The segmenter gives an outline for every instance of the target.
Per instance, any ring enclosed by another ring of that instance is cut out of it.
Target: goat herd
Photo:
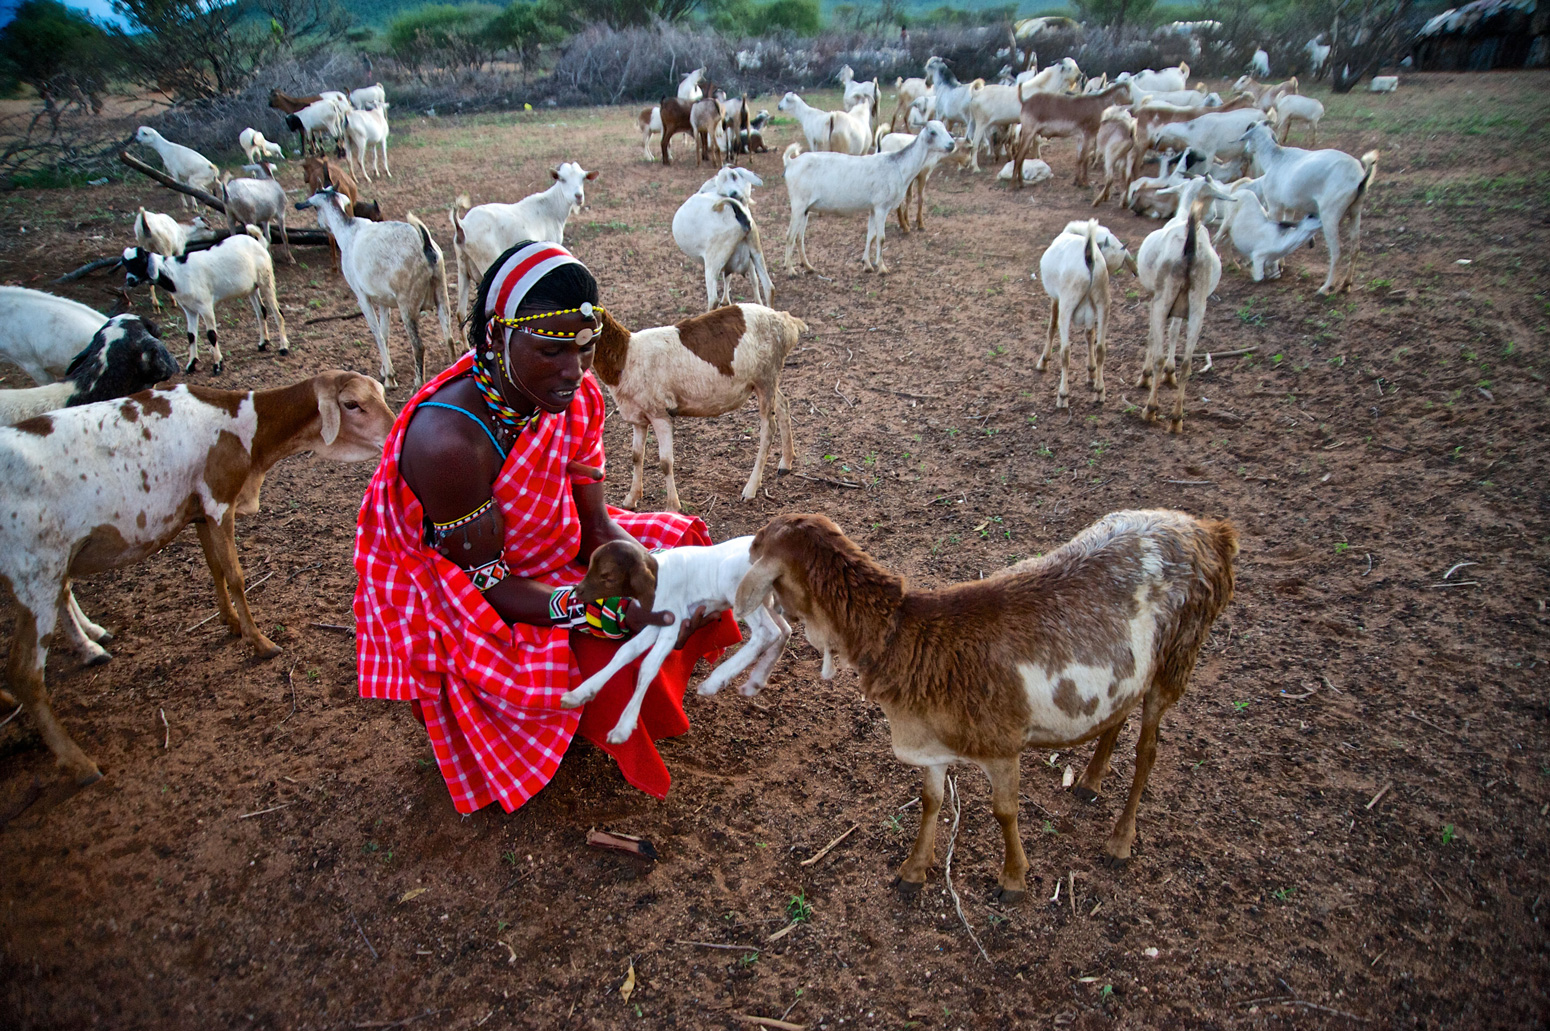
[[[89,663],[106,661],[105,632],[74,601],[71,578],[136,563],[195,523],[226,623],[266,657],[278,651],[249,615],[235,544],[234,516],[256,512],[264,474],[279,459],[306,449],[339,462],[376,459],[393,421],[382,386],[398,386],[388,348],[389,311],[397,306],[413,347],[415,384],[425,377],[418,313],[434,309],[451,357],[462,332],[450,315],[446,261],[427,227],[412,214],[396,223],[360,200],[356,177],[386,174],[387,104],[380,88],[271,99],[300,137],[310,208],[334,242],[341,271],[379,345],[381,380],[332,370],[275,391],[231,391],[192,386],[145,392],[178,369],[150,324],[23,288],[0,287],[0,350],[42,385],[0,394],[0,580],[16,598],[8,681],[65,770],[84,785],[101,775],[51,714],[42,676],[49,646],[66,641]],[[966,760],[987,769],[1006,846],[1002,898],[1021,897],[1027,865],[1017,830],[1019,752],[1099,740],[1077,791],[1096,798],[1117,736],[1132,709],[1143,712],[1133,785],[1106,849],[1115,860],[1128,858],[1161,715],[1181,695],[1207,632],[1232,595],[1236,535],[1231,526],[1155,510],[1112,514],[1058,549],[981,582],[918,592],[877,564],[821,516],[782,516],[738,545],[739,578],[674,570],[676,552],[661,556],[660,583],[683,580],[688,601],[702,588],[757,622],[751,688],[761,686],[797,613],[831,676],[837,659],[850,664],[889,718],[897,756],[927,770],[921,828],[900,880],[916,887],[926,879],[947,765]],[[785,266],[794,277],[812,213],[868,214],[863,267],[884,274],[882,243],[890,214],[909,232],[908,197],[921,228],[925,182],[944,157],[976,170],[982,150],[1000,151],[1014,188],[1050,175],[1038,152],[1044,138],[1077,138],[1077,182],[1101,159],[1106,180],[1095,206],[1115,191],[1129,207],[1169,219],[1132,253],[1096,219],[1070,222],[1043,253],[1037,277],[1052,300],[1041,371],[1060,342],[1057,406],[1068,407],[1071,329],[1087,332],[1090,392],[1102,403],[1111,275],[1131,263],[1151,297],[1145,417],[1157,419],[1159,385],[1178,384],[1169,430],[1182,430],[1184,392],[1207,303],[1222,271],[1209,226],[1219,222],[1259,279],[1278,276],[1278,261],[1322,229],[1331,256],[1323,294],[1351,283],[1362,201],[1377,159],[1282,145],[1292,118],[1316,127],[1323,108],[1290,82],[1264,87],[1245,76],[1231,100],[1187,87],[1188,65],[1088,81],[1070,58],[1000,84],[960,83],[937,57],[921,79],[897,80],[898,105],[889,124],[874,127],[881,90],[844,70],[846,111],[821,111],[788,92],[778,106],[796,116],[804,140],[782,154],[791,209]],[[762,422],[757,458],[743,497],[756,496],[776,417],[780,419],[783,471],[795,457],[780,371],[805,324],[776,310],[751,198],[761,179],[735,160],[763,150],[768,111],[750,118],[747,99],[728,100],[696,70],[673,96],[638,115],[646,154],[658,131],[665,165],[675,133],[694,132],[699,160],[726,164],[678,209],[671,228],[681,250],[704,263],[708,314],[633,334],[609,320],[594,367],[634,430],[629,507],[642,501],[645,431],[656,431],[670,507],[680,507],[672,476],[672,418],[723,415],[757,395]],[[289,347],[270,254],[271,224],[285,244],[288,200],[269,160],[284,153],[252,128],[240,135],[253,177],[232,179],[201,155],[144,126],[137,134],[178,182],[221,195],[230,232],[140,209],[123,263],[128,282],[169,292],[187,318],[187,371],[196,368],[201,321],[221,372],[215,304],[246,295],[255,309],[262,351],[266,315],[276,318],[280,354]],[[594,173],[568,161],[551,170],[552,186],[515,204],[452,205],[458,315],[466,319],[472,287],[501,252],[521,239],[560,241]],[[731,273],[747,275],[758,304],[729,304]],[[1337,279],[1340,223],[1351,219],[1351,262]],[[1160,175],[1139,175],[1156,152]]]

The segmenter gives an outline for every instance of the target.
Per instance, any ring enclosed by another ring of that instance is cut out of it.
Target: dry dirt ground
[[[737,1028],[762,1015],[810,1028],[1464,1028],[1544,1026],[1547,1004],[1547,534],[1547,74],[1410,75],[1397,95],[1330,98],[1324,139],[1352,153],[1382,149],[1354,291],[1320,299],[1323,247],[1293,256],[1281,281],[1256,285],[1230,265],[1206,319],[1205,349],[1258,349],[1195,375],[1182,438],[1139,419],[1134,381],[1145,323],[1132,278],[1118,279],[1107,404],[1054,408],[1055,378],[1033,370],[1049,307],[1029,272],[1060,225],[1089,213],[1065,144],[1049,148],[1057,181],[1015,195],[989,176],[939,175],[924,234],[888,235],[889,277],[860,271],[861,219],[822,217],[810,231],[819,277],[777,278],[777,301],[813,328],[788,363],[799,471],[743,504],[754,413],[679,426],[679,488],[718,538],[752,531],[780,511],[825,511],[874,554],[926,587],[976,577],[1057,545],[1109,510],[1162,505],[1235,521],[1243,536],[1237,599],[1216,626],[1187,695],[1167,719],[1130,866],[1105,868],[1101,846],[1129,783],[1133,731],[1122,737],[1104,797],[1082,806],[1060,784],[1088,753],[1026,755],[1021,829],[1033,863],[1029,899],[1013,909],[986,904],[1001,849],[982,775],[959,769],[962,805],[951,869],[972,942],[938,865],[920,898],[902,899],[889,885],[914,830],[920,776],[891,756],[887,725],[847,671],[828,683],[799,636],[762,697],[690,698],[693,731],[662,746],[675,783],[665,803],[629,789],[603,754],[577,742],[550,786],[516,814],[456,815],[408,706],[358,700],[350,630],[352,519],[371,469],[294,459],[277,468],[239,538],[257,614],[287,651],[263,664],[213,620],[214,594],[192,533],[140,566],[77,585],[85,610],[117,630],[112,664],[87,670],[57,653],[47,671],[60,716],[108,776],[73,796],[56,787],[51,757],[25,715],[0,729],[0,1026],[20,1028]],[[569,236],[627,326],[657,325],[700,310],[702,276],[670,240],[671,214],[708,172],[642,161],[631,110],[599,108],[449,120],[399,114],[390,151],[396,178],[367,188],[394,217],[413,207],[450,244],[444,210],[457,194],[510,201],[543,186],[561,158],[601,171]],[[0,196],[0,279],[34,285],[124,245],[137,204],[175,210],[168,193],[138,180],[95,189]],[[294,351],[258,354],[247,306],[228,304],[226,386],[274,386],[327,366],[377,368],[362,322],[305,322],[354,309],[343,283],[314,249],[279,275]],[[777,152],[754,158],[766,248],[777,266],[787,217]],[[646,836],[661,852],[654,866],[583,845],[592,826]],[[1110,207],[1100,215],[1133,249],[1155,225]],[[623,495],[629,435],[610,425],[611,497]],[[64,292],[107,308],[108,279],[86,278]],[[817,863],[802,863],[853,825],[856,831]]]

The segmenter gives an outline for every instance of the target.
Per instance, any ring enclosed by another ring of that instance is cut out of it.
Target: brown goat
[[[710,161],[714,166],[722,163],[721,127],[725,111],[722,98],[712,95],[711,84],[706,83],[707,95],[691,106],[691,125],[696,141],[696,167],[700,166],[703,161]]]
[[[947,766],[970,761],[987,771],[1006,852],[997,896],[1007,903],[1022,899],[1028,865],[1018,830],[1020,752],[1028,748],[1068,748],[1096,737],[1099,742],[1075,793],[1086,801],[1097,797],[1117,737],[1132,710],[1142,711],[1135,769],[1127,803],[1105,847],[1119,863],[1131,857],[1137,807],[1154,761],[1159,719],[1180,698],[1213,622],[1232,597],[1237,536],[1230,523],[1198,520],[1182,512],[1155,510],[1112,513],[1048,555],[1020,563],[997,575],[932,591],[911,590],[902,578],[876,563],[823,515],[779,515],[756,534],[750,549],[751,567],[736,593],[739,614],[756,607],[772,590],[783,611],[803,617],[807,639],[824,653],[827,673],[836,657],[858,669],[862,693],[881,706],[890,723],[893,751],[903,762],[925,769],[920,831],[898,877],[903,890],[919,890],[932,863]]]
[[[693,135],[692,110],[694,102],[680,100],[676,97],[663,97],[659,102],[662,136],[660,146],[663,166],[670,166],[670,142],[673,136],[681,132],[687,132]]]
[[[316,102],[323,99],[320,94],[314,94],[303,97],[294,97],[284,93],[278,89],[272,89],[270,95],[268,106],[288,114],[294,114]]]
[[[351,208],[346,214],[380,223],[383,219],[379,203],[360,201],[358,195],[358,184],[348,169],[332,158],[309,156],[303,160],[304,178],[310,191],[316,193],[329,183],[350,201]],[[335,269],[340,268],[340,253],[337,243],[330,237],[329,241]]]
[[[1113,104],[1120,95],[1128,92],[1128,84],[1115,84],[1095,94],[1075,96],[1035,92],[1022,98],[1020,139],[1014,160],[1012,183],[1015,190],[1023,187],[1022,166],[1031,149],[1037,159],[1041,137],[1077,136],[1078,140],[1077,167],[1075,184],[1080,187],[1088,186],[1088,169],[1104,111]]]

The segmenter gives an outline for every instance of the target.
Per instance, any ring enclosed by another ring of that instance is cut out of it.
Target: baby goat
[[[673,474],[673,420],[679,417],[715,417],[741,408],[752,394],[758,397],[761,427],[755,464],[742,494],[744,500],[754,499],[761,483],[775,416],[779,418],[783,443],[778,472],[785,474],[795,460],[789,406],[778,385],[783,364],[807,324],[787,313],[754,304],[736,304],[666,326],[631,333],[605,312],[594,359],[594,371],[613,397],[621,416],[632,425],[633,479],[622,506],[633,510],[643,496],[645,438],[648,426],[657,434],[660,465],[665,478],[666,508],[682,510]]]
[[[215,234],[201,216],[196,216],[192,222],[187,224],[177,222],[170,216],[161,213],[148,211],[142,207],[138,209],[134,225],[134,234],[137,246],[170,258],[181,256],[190,242],[214,240]],[[149,290],[153,308],[159,311],[162,307],[153,284]]]
[[[272,312],[279,331],[279,355],[287,355],[289,348],[283,316],[277,301],[273,265],[267,245],[261,240],[258,229],[250,226],[246,234],[231,236],[212,248],[171,259],[138,247],[125,249],[122,261],[128,288],[144,280],[172,294],[185,315],[190,350],[185,372],[193,372],[198,364],[198,330],[201,319],[207,327],[208,341],[215,355],[211,374],[219,375],[224,367],[214,310],[217,303],[231,298],[249,296],[258,323],[259,351],[267,350],[265,317]]]
[[[285,189],[273,177],[275,165],[262,162],[261,167],[269,173],[270,178],[223,178],[222,191],[231,230],[234,235],[242,232],[245,225],[260,226],[265,242],[271,240],[271,225],[278,223],[281,240],[288,262],[295,265],[295,259],[290,247],[286,222],[287,197]]]
[[[594,549],[586,576],[576,588],[576,597],[589,601],[614,597],[630,597],[650,611],[671,613],[673,620],[665,625],[648,626],[622,645],[605,667],[560,699],[562,708],[574,708],[592,699],[618,671],[643,654],[633,694],[607,739],[613,744],[623,743],[633,734],[647,689],[676,643],[679,624],[703,605],[708,612],[730,608],[749,566],[749,546],[754,537],[743,536],[711,546],[684,546],[652,555],[634,541],[611,541]],[[752,604],[747,618],[752,636],[734,656],[719,665],[697,688],[700,695],[713,695],[750,665],[754,667],[740,692],[750,697],[762,689],[791,636],[791,627],[767,597]]]
[[[912,893],[924,884],[931,863],[947,768],[955,762],[972,762],[987,772],[1006,851],[997,895],[1009,904],[1023,898],[1028,864],[1018,829],[1020,753],[1029,748],[1066,749],[1097,737],[1098,743],[1075,793],[1089,801],[1097,796],[1120,730],[1133,710],[1142,712],[1134,775],[1127,803],[1105,847],[1110,859],[1121,863],[1131,857],[1136,811],[1154,761],[1160,718],[1181,696],[1214,620],[1232,597],[1237,536],[1230,523],[1197,520],[1181,512],[1156,510],[1112,513],[1044,557],[1025,560],[994,576],[934,590],[916,590],[873,560],[823,515],[779,515],[756,534],[750,549],[752,567],[737,591],[736,612],[750,612],[772,593],[783,612],[802,616],[808,641],[825,654],[828,672],[835,658],[857,669],[863,694],[880,705],[890,724],[894,754],[904,763],[925,769],[920,828],[912,850],[899,872],[899,887]]]
[[[1134,264],[1127,249],[1114,235],[1095,220],[1070,222],[1041,257],[1039,278],[1052,302],[1045,347],[1035,366],[1041,372],[1045,370],[1058,333],[1060,345],[1060,375],[1056,408],[1069,408],[1068,375],[1072,325],[1085,331],[1089,339],[1088,378],[1095,404],[1107,399],[1103,375],[1110,300],[1110,277],[1128,261]]]
[[[1235,248],[1251,262],[1251,275],[1254,282],[1281,277],[1280,260],[1308,242],[1322,227],[1317,215],[1309,214],[1300,222],[1278,222],[1270,218],[1259,198],[1247,184],[1233,190],[1231,196],[1237,203],[1231,208],[1224,225]]]

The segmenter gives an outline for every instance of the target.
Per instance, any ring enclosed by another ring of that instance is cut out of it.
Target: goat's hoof
[[[1046,371],[1047,365],[1047,361],[1041,358],[1035,362],[1035,370],[1042,373],[1042,372]]]
[[[1095,391],[1092,400],[1092,404],[1104,404],[1106,401],[1106,391]]]
[[[1130,856],[1127,849],[1127,854],[1123,856],[1118,856],[1111,854],[1105,856],[1104,861],[1104,865],[1112,869],[1123,869],[1130,863]]]
[[[1069,396],[1067,395],[1057,395],[1056,408],[1059,409],[1065,409],[1070,407]]]
[[[268,340],[263,340],[258,344],[257,351],[263,352],[268,350]]]
[[[266,638],[255,642],[255,656],[260,661],[268,661],[282,654],[282,649]]]
[[[913,897],[918,896],[924,886],[924,881],[918,882],[908,881],[900,877],[896,877],[892,885],[897,892],[906,897]]]
[[[1182,419],[1174,419],[1170,421],[1168,431],[1171,434],[1182,434],[1183,430],[1183,423]]]
[[[1020,904],[1026,895],[1026,891],[1022,889],[1010,889],[1003,887],[998,887],[992,895],[992,900],[1002,905],[1012,906]]]
[[[1085,785],[1077,784],[1071,788],[1073,796],[1083,803],[1091,803],[1096,801],[1099,796],[1098,792],[1086,787]]]
[[[560,705],[562,709],[574,709],[579,707],[583,704],[584,700],[578,696],[576,692],[568,692],[560,698]]]
[[[282,344],[278,349],[277,353],[281,356],[287,356],[289,353],[289,349],[288,344]]]
[[[88,668],[102,665],[108,663],[114,657],[105,650],[99,648],[97,652],[89,657],[84,661],[83,666]]]
[[[220,375],[222,373],[224,364],[223,362],[217,362],[212,365],[211,371],[211,375],[216,376]]]
[[[73,775],[75,785],[79,788],[91,786],[102,779],[103,775],[99,768],[94,763],[90,763],[88,768]]]
[[[776,471],[777,478],[785,477],[791,474],[792,470],[788,468],[778,468]]]
[[[625,743],[634,731],[633,725],[628,731],[621,731],[618,727],[608,733],[607,737],[608,742],[616,745]]]
[[[187,363],[184,369],[185,374],[190,374],[196,371],[198,367],[199,361],[196,357]]]

